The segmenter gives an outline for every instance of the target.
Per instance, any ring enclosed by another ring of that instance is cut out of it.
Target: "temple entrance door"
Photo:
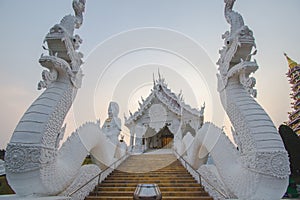
[[[163,137],[162,140],[162,144],[163,148],[171,148],[172,146],[173,138],[171,137]]]
[[[171,133],[167,126],[163,128],[160,132],[161,132],[162,148],[172,148],[173,144],[174,135]]]
[[[164,126],[159,132],[154,135],[150,137],[146,137],[146,143],[147,149],[155,149],[168,148],[172,148],[173,144],[174,135],[171,133],[167,126]],[[154,134],[151,131],[154,131],[152,128],[151,130],[147,130],[149,131],[149,135]]]

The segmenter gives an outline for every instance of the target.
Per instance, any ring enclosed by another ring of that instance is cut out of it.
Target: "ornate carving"
[[[127,126],[134,121],[138,120],[146,111],[151,105],[151,101],[152,102],[154,98],[156,98],[163,103],[165,107],[177,115],[180,116],[184,113],[188,113],[192,115],[196,118],[203,117],[204,115],[204,110],[205,106],[201,107],[201,110],[195,109],[190,107],[189,105],[185,104],[182,98],[182,94],[176,95],[169,89],[165,81],[165,79],[161,78],[160,73],[159,76],[159,80],[153,80],[154,84],[150,94],[146,99],[142,99],[142,103],[140,103],[140,106],[138,111],[133,114],[129,111],[130,115],[128,119],[127,117],[125,121],[126,126]]]
[[[22,144],[15,144],[9,143],[6,150],[7,151],[5,159],[6,160],[5,165],[6,169],[11,172],[18,173],[22,172],[26,172],[39,169],[40,168],[42,164],[48,164],[54,161],[55,155],[56,155],[56,151],[54,149],[50,149],[45,147],[28,145]]]
[[[72,104],[72,103],[74,96],[74,88],[71,86],[69,86],[64,93],[60,100],[58,101],[56,106],[53,112],[49,118],[48,121],[45,126],[45,131],[42,138],[42,144],[48,147],[56,147],[57,145],[57,138],[59,138],[61,133],[61,129],[64,119],[68,112]]]
[[[229,117],[230,118],[235,129],[235,141],[237,144],[241,144],[238,147],[241,152],[251,152],[255,150],[256,148],[256,144],[251,134],[249,134],[250,132],[249,128],[248,128],[246,123],[247,123],[245,118],[240,111],[240,109],[233,103],[229,103],[229,105],[227,107],[226,112]]]
[[[42,82],[41,80],[38,84],[38,90],[40,90],[44,88],[47,88],[51,83],[57,79],[57,71],[55,70],[50,71],[44,70],[43,69],[42,76]]]
[[[255,152],[251,154],[249,153],[246,154],[241,156],[241,160],[244,166],[245,167],[257,173],[273,176],[277,178],[283,179],[287,179],[289,176],[289,172],[290,174],[288,155],[286,151],[273,151],[271,152]]]
[[[239,77],[240,81],[240,82],[244,87],[249,94],[256,98],[257,94],[257,90],[255,89],[253,89],[256,83],[256,79],[253,77],[247,77],[246,73],[244,72],[242,73],[241,73]]]
[[[7,153],[5,159],[6,162],[5,163],[6,169],[10,170],[14,172],[18,172],[23,169],[23,171],[26,168],[29,168],[24,166],[28,160],[27,161],[28,152],[28,148],[21,148],[21,145],[16,146],[14,145],[8,144],[7,148],[6,149]],[[38,163],[36,166],[31,166],[30,170],[31,169],[35,167],[36,168],[40,167],[39,166]]]
[[[150,107],[149,112],[150,121],[149,126],[155,130],[157,132],[162,128],[165,126],[167,118],[167,113],[164,107],[160,104],[155,104]]]

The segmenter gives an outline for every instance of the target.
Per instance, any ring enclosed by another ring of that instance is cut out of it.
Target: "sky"
[[[225,114],[222,108],[216,88],[217,61],[219,57],[218,51],[223,45],[221,35],[229,29],[223,14],[224,4],[223,0],[93,0],[87,0],[83,24],[76,32],[83,40],[80,50],[84,55],[85,63],[82,67],[84,75],[83,83],[72,108],[66,119],[67,127],[66,137],[85,121],[95,121],[100,118],[102,123],[106,118],[109,101],[117,101],[121,107],[119,116],[124,124],[124,114],[128,116],[128,110],[136,111],[140,97],[146,98],[152,88],[153,76],[158,77],[158,68],[172,90],[176,93],[182,92],[186,103],[194,107],[200,108],[205,101],[205,121],[211,121],[220,126],[226,125],[225,131],[229,131]],[[1,26],[0,49],[1,70],[0,89],[1,93],[0,106],[0,149],[5,148],[18,122],[26,110],[31,104],[42,92],[37,90],[37,84],[41,79],[41,73],[43,69],[38,62],[40,55],[45,52],[42,47],[44,37],[52,26],[57,23],[67,14],[73,13],[70,0],[45,0],[41,1],[31,0],[22,1],[14,0],[0,0],[0,22]],[[257,100],[267,112],[277,127],[288,119],[287,112],[291,111],[290,104],[290,87],[285,74],[289,69],[283,53],[285,52],[293,59],[300,62],[300,39],[299,34],[300,0],[237,0],[233,9],[242,14],[245,22],[254,33],[258,52],[255,58],[259,65],[259,69],[254,75],[257,81],[256,88],[258,92]],[[122,134],[128,134],[128,130],[123,126]]]

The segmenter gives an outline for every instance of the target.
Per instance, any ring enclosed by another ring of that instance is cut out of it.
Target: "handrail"
[[[202,186],[201,181],[201,176],[199,172],[195,169],[194,168],[191,164],[184,159],[175,149],[174,151],[177,155],[179,158],[183,160],[185,164],[185,168],[187,169],[187,165],[186,167],[187,164],[192,170],[198,174],[199,180],[199,182]]]
[[[226,199],[228,199],[227,196],[220,191],[207,180],[206,178],[202,177],[200,173],[195,169],[194,168],[190,163],[183,158],[183,156],[182,156],[174,149],[175,154],[178,154],[176,155],[180,158],[179,159],[183,160],[185,164],[185,168],[187,169],[187,165],[198,175],[199,179],[199,184],[202,185],[201,181],[202,183],[201,179],[204,179],[206,183],[212,187],[212,189],[216,191],[217,192]]]
[[[100,183],[101,177],[102,174],[109,169],[113,168],[114,170],[115,168],[114,169],[115,165],[115,164],[123,159],[125,160],[128,155],[128,152],[126,152],[125,155],[124,155],[120,158],[114,162],[109,166],[107,167],[102,171],[98,174],[93,177],[84,184],[77,189],[72,192],[71,192],[66,196],[70,197],[71,196],[80,190],[87,185],[96,178],[98,177],[98,184]]]

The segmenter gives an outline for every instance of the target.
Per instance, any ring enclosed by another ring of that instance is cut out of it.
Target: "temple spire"
[[[284,55],[286,58],[288,62],[290,69],[291,69],[297,66],[298,64],[289,57],[288,56],[285,52]]]

